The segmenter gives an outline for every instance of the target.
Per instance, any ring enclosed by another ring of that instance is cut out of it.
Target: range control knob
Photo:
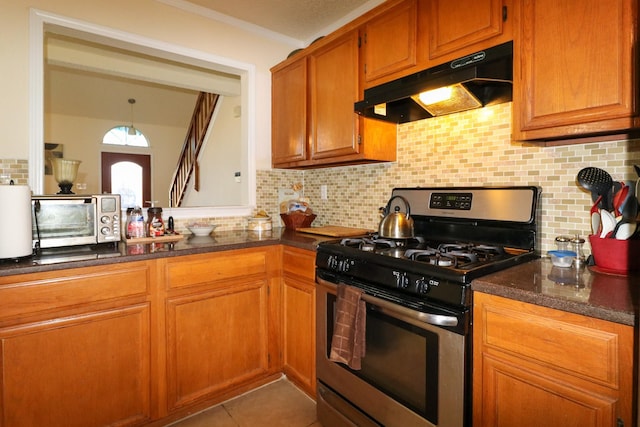
[[[341,272],[345,273],[349,272],[350,269],[353,264],[353,261],[348,258],[345,258],[340,261],[339,270]]]
[[[339,261],[338,262],[338,257],[333,255],[330,255],[328,258],[327,263],[329,268],[335,271],[339,270],[338,269]]]
[[[430,284],[426,281],[424,277],[421,278],[416,280],[416,289],[419,294],[426,294],[429,292],[430,288]]]
[[[395,276],[396,280],[396,287],[400,289],[407,289],[409,285],[409,280],[406,273],[404,272],[398,272],[394,271],[393,274]]]
[[[111,222],[111,218],[110,217],[105,215],[100,218],[101,223],[106,224],[110,223]]]
[[[101,230],[100,229],[102,235],[108,235],[112,232],[111,231],[109,227],[102,227]]]

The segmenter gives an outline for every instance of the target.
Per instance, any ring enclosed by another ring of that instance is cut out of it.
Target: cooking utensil
[[[626,199],[629,191],[629,186],[623,183],[619,183],[621,186],[620,190],[616,191],[613,197],[613,207],[614,213],[616,217],[621,215],[621,211],[620,211],[622,204]]]
[[[383,210],[384,216],[379,225],[379,236],[384,238],[399,239],[414,238],[414,225],[413,218],[410,217],[410,207],[408,201],[402,196],[396,195],[389,200],[386,207]],[[393,199],[401,199],[405,206],[406,213],[400,212],[400,207],[396,205],[394,212],[390,212]]]
[[[617,225],[613,235],[616,239],[621,240],[626,240],[630,238],[630,237],[634,235],[637,229],[637,223],[626,220],[627,219],[622,219]]]
[[[580,170],[577,175],[577,180],[578,184],[595,195],[602,195],[602,199],[599,207],[606,210],[612,210],[611,194],[612,190],[613,180],[610,174],[603,170],[595,167],[587,167]]]
[[[602,226],[601,224],[601,230],[600,237],[603,238],[609,237],[615,228],[617,224],[616,220],[613,214],[606,210],[601,210],[600,213]]]
[[[601,218],[598,206],[602,198],[601,194],[596,200],[592,207],[590,212],[591,220],[591,229],[593,235],[600,233],[601,222]]]

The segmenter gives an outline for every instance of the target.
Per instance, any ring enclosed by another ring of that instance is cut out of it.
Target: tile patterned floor
[[[316,407],[315,402],[284,378],[277,381],[177,422],[170,426],[175,427],[322,427],[316,418]]]

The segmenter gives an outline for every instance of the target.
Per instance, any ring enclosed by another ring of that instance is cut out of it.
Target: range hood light
[[[374,106],[374,113],[377,115],[382,116],[386,116],[387,114],[387,105],[386,103],[382,103]]]
[[[418,95],[419,102],[423,105],[429,105],[444,101],[450,99],[452,95],[452,87],[443,87],[423,92]]]
[[[417,103],[434,117],[468,110],[483,107],[482,103],[477,97],[461,84],[449,86],[428,91],[411,97]],[[427,98],[427,102],[423,101]],[[436,95],[440,96],[437,99]]]

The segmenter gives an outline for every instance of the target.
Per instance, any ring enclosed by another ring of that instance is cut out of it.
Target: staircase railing
[[[171,182],[170,193],[170,201],[172,207],[179,207],[182,202],[191,177],[194,176],[194,190],[199,191],[199,176],[197,158],[201,148],[219,97],[217,94],[201,92],[198,97],[191,120],[174,175]]]

